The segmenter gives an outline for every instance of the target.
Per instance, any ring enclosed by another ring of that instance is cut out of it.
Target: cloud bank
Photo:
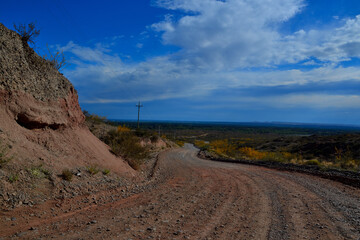
[[[80,101],[86,103],[119,103],[134,102],[138,100],[149,101],[179,98],[211,98],[215,96],[221,101],[221,92],[230,89],[242,89],[264,87],[285,86],[311,85],[318,82],[335,83],[339,85],[345,81],[360,82],[360,68],[355,64],[351,64],[354,59],[360,58],[360,15],[353,18],[337,19],[337,24],[314,29],[299,29],[291,33],[283,33],[280,26],[307,9],[307,2],[302,0],[159,0],[152,3],[158,7],[168,9],[169,13],[162,21],[150,24],[148,28],[165,46],[175,46],[179,49],[170,53],[149,58],[144,61],[128,63],[121,58],[121,53],[114,53],[111,46],[105,47],[100,43],[94,46],[82,46],[72,42],[60,47],[70,57],[73,67],[65,72],[78,88],[80,93]],[[290,108],[295,106],[322,107],[336,107],[350,105],[355,109],[359,101],[358,94],[334,93],[330,91],[322,93],[281,93],[270,98],[256,95],[234,100],[234,104],[242,101],[249,103],[267,102],[275,107],[281,106]],[[136,47],[145,51],[147,44],[139,43]]]

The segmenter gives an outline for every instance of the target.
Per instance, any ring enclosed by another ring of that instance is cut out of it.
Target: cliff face
[[[121,159],[116,157],[109,152],[109,147],[96,138],[83,123],[85,118],[79,106],[77,93],[72,84],[48,62],[34,52],[21,38],[17,33],[8,29],[0,23],[0,140],[9,145],[13,158],[12,162],[20,165],[43,164],[56,172],[61,172],[62,169],[88,166],[93,165],[103,166],[124,175],[134,175],[133,170]]]
[[[55,129],[62,127],[73,127],[83,123],[84,117],[79,106],[77,99],[77,95],[71,83],[48,62],[36,54],[27,44],[23,42],[18,34],[6,28],[4,25],[0,24],[0,100],[2,105],[5,105],[8,111],[19,124],[26,128],[31,129],[49,127]]]

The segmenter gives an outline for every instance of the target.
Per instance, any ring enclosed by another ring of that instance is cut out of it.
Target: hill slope
[[[25,175],[26,169],[30,169],[34,166],[40,166],[50,170],[54,179],[63,169],[67,168],[71,169],[89,166],[99,166],[110,169],[122,176],[126,177],[136,175],[126,162],[110,153],[109,147],[94,136],[84,124],[84,116],[79,106],[77,93],[72,84],[47,61],[36,54],[18,34],[8,29],[0,23],[0,142],[2,146],[9,149],[8,156],[12,156],[12,160],[0,170],[0,197],[6,198],[5,193],[14,188],[7,180],[11,175],[8,174]]]

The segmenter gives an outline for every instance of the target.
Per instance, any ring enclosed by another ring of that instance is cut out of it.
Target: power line
[[[136,106],[137,108],[138,106],[138,116],[137,127],[139,130],[139,126],[140,112],[140,108],[143,107],[143,106],[140,101],[139,102]]]

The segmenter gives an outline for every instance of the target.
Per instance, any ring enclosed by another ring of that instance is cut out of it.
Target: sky
[[[75,85],[82,109],[112,119],[137,120],[137,102],[142,101],[141,120],[199,121],[252,122],[285,122],[347,124],[360,125],[360,1],[356,0],[140,0],[105,0],[101,1],[35,0],[29,1],[14,0],[2,2],[0,10],[0,22],[12,30],[14,24],[34,22],[41,33],[32,47],[41,55],[45,54],[48,47],[52,52],[63,51],[68,65],[60,71]]]

